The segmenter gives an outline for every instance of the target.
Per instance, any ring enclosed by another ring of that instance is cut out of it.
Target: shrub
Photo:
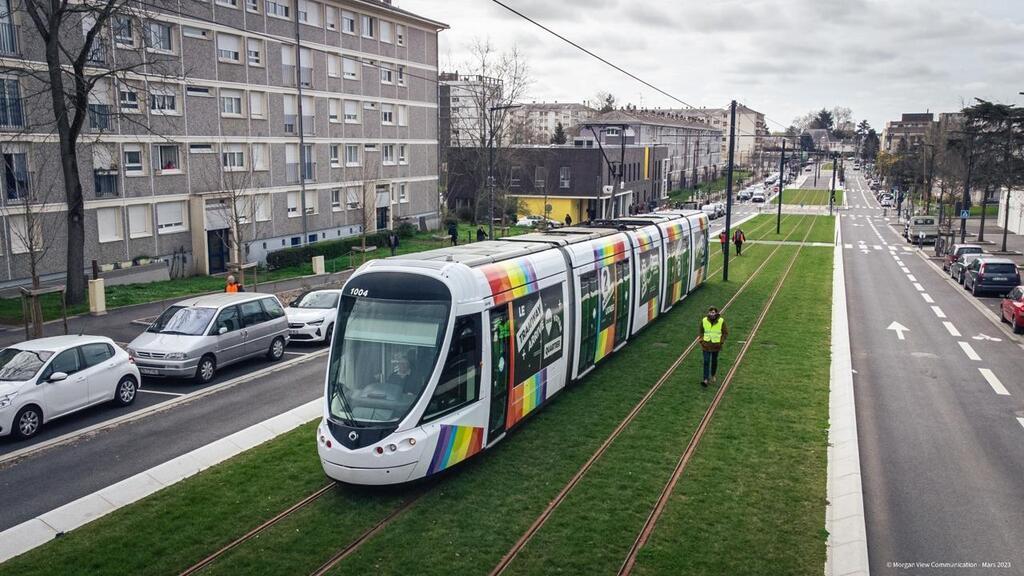
[[[404,221],[399,224],[396,231],[399,237],[404,239],[413,237],[416,233],[417,229],[416,225],[408,221]]]
[[[465,222],[474,222],[474,217],[473,210],[469,207],[464,206],[458,209],[456,213],[458,220]]]
[[[267,267],[272,270],[308,264],[314,256],[323,256],[328,260],[348,255],[354,247],[361,246],[362,240],[360,236],[356,236],[335,240],[327,240],[301,246],[285,248],[271,252],[267,256]],[[386,246],[386,236],[387,230],[379,232],[366,234],[366,246]]]

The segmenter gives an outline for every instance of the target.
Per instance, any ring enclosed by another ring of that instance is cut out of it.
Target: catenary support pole
[[[733,193],[733,176],[735,152],[736,101],[734,99],[730,105],[730,119],[728,153],[727,180],[726,215],[724,252],[723,257],[723,281],[728,281],[729,259],[729,244],[731,232],[731,217]]]
[[[786,141],[783,136],[782,143],[782,151],[780,157],[779,191],[777,199],[778,204],[777,209],[777,219],[776,234],[780,234],[781,226],[781,215],[783,199],[784,183],[785,149]]]
[[[832,175],[830,195],[829,202],[829,215],[832,216],[833,215],[834,203],[836,187],[836,178],[838,171],[837,160],[837,156],[833,153],[832,160]]]

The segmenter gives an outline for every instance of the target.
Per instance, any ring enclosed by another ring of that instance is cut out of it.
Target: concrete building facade
[[[887,122],[881,136],[880,148],[889,153],[895,153],[902,145],[909,147],[923,143],[927,140],[928,136],[934,125],[934,114],[929,113],[903,113],[900,120]]]
[[[89,115],[78,151],[85,204],[86,260],[127,265],[142,259],[171,259],[184,274],[222,272],[233,259],[256,263],[272,250],[393,226],[400,218],[431,224],[438,220],[438,182],[437,39],[445,25],[393,7],[389,2],[362,0],[212,0],[170,5],[166,11],[148,3],[114,18],[101,32],[89,65],[95,75],[132,64],[130,72],[100,79],[90,97]],[[5,190],[0,208],[4,231],[0,253],[0,282],[15,283],[28,276],[25,236],[46,236],[47,255],[39,260],[44,276],[62,277],[66,244],[64,195],[49,97],[27,97],[42,92],[30,77],[16,72],[42,65],[44,47],[27,13],[15,10],[3,23],[11,33],[0,39],[6,69],[0,133],[4,157]],[[40,230],[25,231],[30,212],[46,220]],[[229,251],[234,239],[244,245],[234,259]]]
[[[531,102],[513,110],[512,123],[513,138],[519,136],[520,141],[513,141],[517,144],[549,144],[556,131],[556,127],[560,123],[570,139],[576,128],[597,114],[596,110],[580,103],[537,102]]]
[[[760,164],[763,159],[761,155],[764,149],[763,138],[769,134],[764,114],[738,103],[736,113],[735,164],[741,167],[750,167]],[[695,108],[671,109],[666,111],[693,122],[704,123],[721,130],[723,134],[720,154],[725,163],[728,159],[728,136],[730,132],[731,116],[730,107],[723,108]]]

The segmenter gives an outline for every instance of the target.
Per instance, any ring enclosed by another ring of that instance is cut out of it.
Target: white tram
[[[491,446],[568,384],[584,376],[631,337],[703,283],[707,275],[709,233],[707,215],[697,211],[666,211],[600,223],[475,243],[368,262],[350,278],[343,289],[327,372],[323,420],[317,430],[318,454],[328,477],[353,484],[391,484],[409,481],[440,472]]]

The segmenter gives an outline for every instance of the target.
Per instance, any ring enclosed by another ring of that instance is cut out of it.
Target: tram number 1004
[[[355,288],[351,288],[349,292],[351,296],[356,297],[369,297],[369,292],[367,289]]]

